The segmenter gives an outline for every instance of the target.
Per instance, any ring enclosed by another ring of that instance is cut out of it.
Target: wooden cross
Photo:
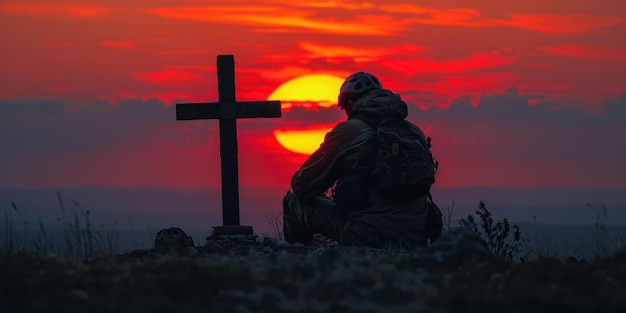
[[[212,103],[192,103],[176,104],[176,120],[213,119],[219,119],[220,133],[220,146],[221,168],[223,225],[240,225],[239,210],[238,165],[238,153],[236,123],[237,118],[281,117],[281,105],[279,101],[237,102],[235,96],[235,86],[234,55],[217,55],[218,102]]]

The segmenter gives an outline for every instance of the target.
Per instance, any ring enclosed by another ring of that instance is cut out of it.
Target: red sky
[[[437,187],[489,186],[516,187],[626,188],[626,42],[626,1],[559,0],[531,1],[524,0],[426,1],[317,1],[268,0],[248,1],[175,1],[149,0],[67,1],[48,0],[44,1],[0,1],[0,187],[48,188],[78,186],[141,186],[210,187],[219,186],[218,122],[214,121],[175,121],[174,103],[190,101],[217,101],[215,59],[218,54],[235,54],[237,100],[265,100],[281,84],[306,74],[331,74],[342,78],[356,71],[371,71],[410,105],[410,118],[432,136],[434,151],[441,164]],[[240,181],[242,185],[287,188],[290,177],[306,157],[286,150],[273,138],[274,129],[329,127],[345,118],[337,108],[293,108],[283,111],[283,118],[239,121]]]

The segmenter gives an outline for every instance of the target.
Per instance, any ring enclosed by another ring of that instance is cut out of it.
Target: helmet
[[[338,104],[340,107],[344,107],[347,100],[351,98],[355,98],[369,91],[376,89],[382,89],[382,85],[376,76],[369,73],[363,72],[358,72],[349,76],[340,87],[340,91],[338,99]]]

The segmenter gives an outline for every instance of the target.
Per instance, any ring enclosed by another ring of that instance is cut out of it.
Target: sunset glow
[[[436,187],[489,186],[519,188],[626,188],[626,143],[620,134],[626,133],[626,1],[558,0],[534,1],[513,0],[421,1],[301,1],[275,0],[199,1],[195,0],[165,1],[0,0],[0,147],[0,187],[53,188],[60,186],[165,186],[188,188],[219,186],[220,132],[217,120],[175,121],[175,103],[219,101],[215,56],[234,55],[237,101],[281,100],[282,117],[237,120],[240,178],[242,186],[270,185],[284,189],[299,166],[320,145],[327,131],[347,117],[337,106],[337,95],[344,78],[357,71],[371,72],[408,104],[408,119],[427,130],[440,165]]]

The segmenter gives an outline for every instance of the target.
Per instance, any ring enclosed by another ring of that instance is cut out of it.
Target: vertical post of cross
[[[218,91],[220,118],[220,147],[222,190],[222,199],[223,225],[240,225],[239,206],[238,169],[238,148],[237,141],[235,80],[234,61],[234,55],[219,55],[217,59]]]

